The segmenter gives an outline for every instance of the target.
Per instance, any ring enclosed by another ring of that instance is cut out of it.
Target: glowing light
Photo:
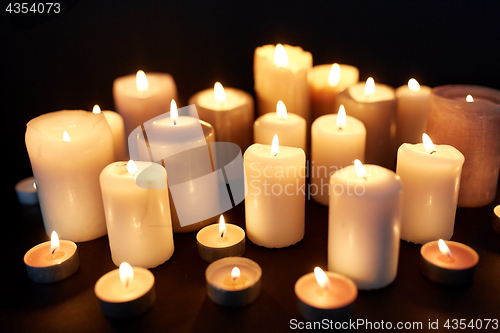
[[[431,154],[436,152],[435,146],[429,136],[425,133],[423,133],[422,138],[423,144],[426,151],[426,152],[431,153]]]
[[[224,219],[223,215],[221,215],[219,221],[219,234],[221,238],[223,238],[226,231],[225,219]]]
[[[339,81],[340,81],[341,71],[340,65],[338,63],[334,63],[331,67],[328,78],[328,82],[331,86],[335,86],[338,85]]]
[[[215,100],[218,102],[225,102],[226,100],[226,95],[223,87],[221,83],[220,82],[216,82],[214,86],[214,92]]]
[[[278,136],[279,135],[275,134],[272,141],[271,150],[271,155],[274,156],[278,156],[279,152],[279,141]]]
[[[451,251],[447,245],[446,244],[444,240],[440,239],[439,239],[438,243],[439,249],[443,255],[446,255],[447,257],[451,257],[452,255]]]
[[[100,109],[99,105],[95,104],[97,105],[94,105],[92,112],[95,114],[99,114],[101,113],[101,109]]]
[[[174,99],[172,99],[170,107],[170,117],[172,125],[176,125],[177,124],[178,116],[178,112],[177,105]]]
[[[346,124],[346,114],[345,107],[342,105],[341,104],[337,115],[336,122],[337,127],[339,130],[343,130],[345,128]]]
[[[408,81],[408,88],[412,91],[419,91],[420,89],[420,85],[416,79],[412,78]]]
[[[277,102],[277,104],[276,111],[278,119],[282,119],[283,120],[287,119],[287,110],[285,105],[281,100]]]
[[[359,159],[357,159],[354,161],[355,171],[358,177],[363,178],[367,177],[366,176],[366,170],[362,163]]]
[[[473,95],[468,94],[466,97],[466,102],[474,102],[474,100],[472,96]]]
[[[373,95],[375,91],[375,83],[373,78],[371,77],[369,77],[366,82],[365,87],[365,91],[364,89],[365,95]]]
[[[149,89],[149,85],[145,72],[141,70],[139,70],[136,75],[136,86],[138,91],[145,91]]]
[[[288,56],[286,51],[283,45],[281,44],[277,44],[275,48],[274,56],[274,60],[277,67],[287,67],[288,65]]]
[[[231,272],[231,278],[233,281],[237,280],[240,276],[240,271],[238,267],[234,267]]]
[[[63,135],[63,141],[70,142],[71,142],[71,140],[69,135],[66,130],[65,132],[64,130]]]
[[[325,273],[320,267],[315,267],[314,270],[315,277],[317,281],[321,288],[325,290],[329,290],[331,288],[331,284],[330,280]]]
[[[127,169],[130,174],[133,175],[138,171],[138,169],[136,165],[133,160],[129,160],[127,164]]]
[[[134,276],[133,267],[132,269],[131,265],[126,262],[122,262],[120,265],[119,269],[119,273],[120,279],[122,283],[126,288],[131,284],[132,284]]]
[[[53,231],[51,235],[51,241],[50,252],[53,254],[58,250],[60,245],[59,238],[56,232],[57,231]]]

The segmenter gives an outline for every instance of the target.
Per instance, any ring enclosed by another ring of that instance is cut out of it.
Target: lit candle
[[[450,145],[434,145],[428,135],[423,133],[423,143],[413,145],[405,143],[399,148],[396,171],[402,182],[403,186],[401,239],[419,244],[423,244],[436,239],[442,238],[447,240],[451,238],[453,234],[462,167],[464,160],[462,153]]]
[[[458,202],[459,207],[480,207],[491,203],[495,199],[500,167],[500,109],[500,91],[490,88],[467,85],[450,85],[433,88],[430,99],[430,109],[428,119],[428,133],[436,143],[448,144],[458,149],[466,157],[462,172]],[[466,100],[466,95],[472,95],[472,99]]]
[[[24,260],[28,275],[31,280],[38,283],[51,283],[63,280],[74,274],[79,269],[79,259],[76,243],[66,240],[59,240],[57,233],[54,230],[51,235],[51,240],[40,244],[30,249],[24,256]]]
[[[173,237],[166,172],[162,166],[156,163],[131,160],[127,163],[122,161],[111,163],[102,170],[100,180],[110,247],[113,262],[118,266],[122,262],[126,261],[135,266],[147,268],[153,268],[167,261],[172,255],[174,251]]]
[[[190,98],[188,104],[195,104],[200,119],[209,123],[214,127],[217,140],[221,142],[231,142],[239,145],[240,148],[243,152],[248,146],[252,144],[252,124],[254,117],[254,103],[251,95],[241,90],[233,88],[224,88],[220,82],[216,82],[213,89],[207,89],[197,93]]]
[[[202,260],[210,263],[216,260],[226,257],[243,256],[245,251],[245,232],[237,225],[225,223],[223,215],[221,215],[218,224],[210,225],[205,227],[198,232],[196,238],[197,240],[198,252]]]
[[[172,99],[177,99],[177,89],[173,78],[170,74],[162,73],[150,73],[146,74],[141,70],[134,74],[121,77],[114,80],[113,87],[113,96],[116,110],[120,113],[124,120],[125,126],[125,134],[127,138],[132,131],[143,123],[163,113],[168,112],[170,103]]]
[[[271,113],[267,113],[259,117],[254,123],[254,142],[262,144],[271,144],[274,135],[277,134],[280,139],[280,144],[283,146],[287,146],[300,148],[306,151],[306,129],[307,125],[305,119],[295,114],[288,113],[285,105],[282,101],[278,101],[276,108],[276,112]]]
[[[338,94],[335,102],[335,106],[334,110],[338,110],[340,105],[344,105],[345,109],[349,111],[349,114],[362,122],[366,129],[366,146],[365,159],[366,163],[374,164],[382,166],[386,168],[393,169],[396,161],[396,147],[395,143],[396,127],[396,115],[397,105],[394,90],[393,88],[379,83],[375,84],[373,78],[368,78],[366,83],[358,83]]]
[[[396,89],[397,107],[397,124],[396,128],[397,134],[397,147],[404,143],[410,143],[415,144],[420,142],[423,133],[426,132],[427,118],[430,105],[430,101],[431,88],[426,86],[421,85],[412,77],[407,84]]]
[[[313,66],[309,79],[310,92],[312,105],[312,118],[313,120],[321,116],[333,113],[335,111],[334,107],[337,94],[349,87],[357,83],[359,79],[359,71],[357,67],[335,63],[332,66],[331,64]]]
[[[248,148],[244,154],[244,164],[246,177],[247,195],[245,199],[246,231],[249,239],[255,244],[270,248],[280,248],[292,245],[300,241],[304,237],[305,219],[305,154],[302,149],[293,147],[279,147],[278,136],[275,136],[271,145],[254,144]]]
[[[22,204],[27,205],[31,205],[38,204],[38,196],[36,188],[36,184],[34,178],[35,177],[28,177],[16,183],[15,188],[18,200]]]
[[[95,114],[103,113],[106,120],[110,127],[113,138],[113,145],[114,151],[115,161],[124,160],[128,159],[128,154],[125,141],[125,137],[124,122],[122,116],[116,112],[107,110],[102,111],[98,105],[94,105],[92,112]]]
[[[61,238],[79,242],[91,240],[106,235],[106,226],[99,182],[99,175],[103,168],[114,160],[113,141],[110,128],[103,115],[74,110],[53,112],[42,115],[31,120],[27,123],[26,138],[26,144],[34,176],[37,183],[37,190],[44,223],[47,234],[56,229]]]
[[[326,319],[336,321],[341,321],[348,320],[351,316],[353,303],[357,297],[358,291],[354,282],[350,279],[340,274],[329,272],[325,272],[320,268],[316,266],[314,273],[310,273],[303,276],[295,283],[295,293],[297,297],[299,309],[304,318],[310,321],[319,321]]]
[[[421,247],[421,272],[425,277],[434,282],[445,285],[454,286],[458,286],[468,284],[472,282],[474,276],[475,268],[479,260],[478,253],[468,246],[460,243],[449,241],[444,242],[441,238],[439,241],[434,241],[427,243]]]
[[[255,301],[260,294],[262,270],[260,266],[255,262],[249,259],[241,257],[227,257],[215,261],[208,266],[205,273],[208,297],[218,305],[234,307],[247,305]]]
[[[356,160],[353,166],[349,166],[333,174],[330,181],[329,229],[328,250],[328,270],[346,275],[354,281],[359,289],[367,290],[383,288],[393,282],[396,277],[399,253],[400,235],[400,208],[402,189],[402,184],[399,178],[393,171],[374,165],[363,166],[360,161]]]
[[[308,82],[308,71],[312,66],[313,59],[311,53],[304,50],[300,47],[279,44],[277,45],[267,45],[256,48],[254,55],[254,72],[255,90],[257,98],[258,114],[261,115],[275,111],[276,104],[280,99],[286,104],[289,113],[293,113],[299,115],[309,122],[310,102]]]
[[[324,205],[328,206],[329,202],[329,190],[330,176],[335,172],[342,168],[352,164],[355,159],[359,159],[363,163],[365,155],[366,130],[362,122],[351,116],[346,116],[345,108],[342,104],[337,115],[325,115],[320,117],[313,122],[311,130],[312,134],[311,145],[311,180],[310,193],[314,200]]]
[[[120,318],[136,316],[145,312],[155,303],[156,295],[154,286],[155,280],[154,275],[148,270],[143,268],[130,266],[127,262],[121,263],[119,268],[103,275],[95,284],[94,292],[100,301],[101,309],[105,316],[113,318]]]
[[[492,226],[496,233],[500,234],[500,205],[497,205],[494,209]]]

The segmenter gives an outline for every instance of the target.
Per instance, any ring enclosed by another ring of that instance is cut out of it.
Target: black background
[[[40,286],[27,280],[22,262],[24,251],[46,239],[38,209],[22,207],[15,201],[14,184],[32,173],[24,142],[25,125],[30,119],[47,112],[65,109],[91,109],[97,103],[104,109],[113,109],[112,84],[116,77],[134,73],[138,70],[167,72],[173,75],[179,91],[180,105],[184,106],[191,95],[220,81],[224,86],[239,88],[253,94],[253,51],[260,45],[282,43],[300,46],[312,53],[315,65],[336,62],[354,65],[360,69],[360,81],[372,75],[375,81],[398,87],[414,76],[421,84],[432,86],[461,83],[482,85],[500,89],[500,1],[327,1],[323,2],[283,1],[264,2],[256,1],[191,2],[183,1],[95,1],[62,1],[62,14],[10,14],[4,11],[8,2],[2,2],[0,53],[0,108],[2,116],[2,191],[6,192],[1,246],[3,293],[17,296],[2,299],[3,312],[0,324],[17,330],[68,331],[108,330],[113,328],[172,331],[234,330],[238,322],[246,329],[281,331],[287,329],[289,319],[298,317],[293,298],[293,282],[316,265],[326,266],[326,232],[327,208],[307,201],[307,227],[305,240],[291,249],[267,251],[248,242],[247,255],[261,264],[264,270],[263,293],[257,303],[244,310],[219,309],[205,298],[203,273],[206,265],[200,261],[193,246],[194,234],[175,236],[176,252],[171,261],[154,270],[159,291],[164,293],[150,313],[124,324],[108,321],[100,314],[92,289],[96,279],[114,267],[110,259],[106,237],[79,245],[82,265],[76,276],[56,285]],[[436,318],[500,318],[500,237],[490,231],[491,206],[481,209],[459,209],[455,239],[473,246],[480,252],[482,267],[481,279],[470,288],[455,290],[438,287],[422,278],[416,268],[418,246],[402,243],[399,277],[394,285],[381,291],[361,294],[357,312],[359,318],[425,321]],[[233,223],[244,225],[242,204],[230,214]],[[10,232],[19,242],[7,239]],[[55,324],[55,317],[61,317],[62,324]],[[284,283],[275,282],[284,275]]]

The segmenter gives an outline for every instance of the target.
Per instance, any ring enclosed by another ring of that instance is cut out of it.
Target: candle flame
[[[149,84],[145,72],[141,70],[139,70],[136,75],[136,86],[138,91],[145,91],[149,89]]]
[[[130,174],[133,175],[138,171],[138,169],[136,165],[133,160],[129,160],[127,164],[127,169]]]
[[[364,89],[365,95],[373,95],[375,91],[375,83],[373,78],[371,77],[369,77],[366,82],[365,87],[365,91]]]
[[[216,82],[214,86],[214,92],[215,100],[218,102],[225,102],[226,100],[226,96],[224,88],[220,82]]]
[[[51,234],[51,243],[50,250],[51,254],[53,254],[59,249],[60,245],[59,238],[55,230]]]
[[[132,266],[126,262],[122,262],[119,267],[119,273],[120,279],[122,283],[125,287],[126,289],[133,282],[134,274]]]
[[[446,244],[444,240],[440,239],[439,239],[438,243],[439,249],[443,255],[446,255],[447,257],[451,257],[452,255],[451,251],[447,245]]]
[[[177,105],[174,99],[172,99],[170,107],[170,117],[172,125],[176,125],[178,118],[178,112]]]
[[[231,272],[231,277],[232,281],[233,281],[237,280],[240,276],[240,271],[238,267],[234,267]]]
[[[71,140],[69,135],[66,130],[65,132],[64,130],[63,135],[63,141],[70,142],[71,142]]]
[[[271,150],[271,155],[274,156],[278,156],[279,152],[279,141],[278,136],[279,135],[275,134],[272,141]]]
[[[221,213],[219,220],[219,234],[221,238],[223,238],[225,234],[226,230],[226,227],[225,220],[222,214]]]
[[[287,119],[287,110],[285,105],[281,100],[277,102],[277,104],[276,111],[278,119],[284,120]]]
[[[366,178],[366,170],[362,163],[359,159],[357,159],[354,161],[355,171],[358,177],[362,178]]]
[[[408,81],[408,88],[412,91],[419,91],[420,89],[420,85],[416,79],[412,78]]]
[[[468,94],[466,97],[466,101],[469,102],[474,102],[474,100],[472,96],[473,95]]]
[[[341,71],[340,65],[338,63],[334,63],[333,65],[332,63],[331,69],[329,73],[328,80],[329,85],[334,86],[338,85],[339,81],[340,81]]]
[[[336,124],[339,130],[343,130],[345,128],[346,124],[346,113],[344,105],[340,105],[336,120]]]
[[[314,270],[315,277],[317,281],[321,288],[325,290],[329,290],[331,287],[331,282],[330,280],[325,273],[320,267],[315,267]]]
[[[99,114],[101,113],[101,109],[100,109],[99,105],[95,104],[97,105],[94,105],[92,112],[95,114]]]
[[[288,56],[286,51],[283,45],[281,44],[277,44],[275,48],[274,56],[274,60],[277,67],[287,67],[288,65]]]
[[[422,138],[423,144],[426,151],[427,152],[431,154],[435,153],[436,151],[436,149],[430,137],[425,133],[423,133]]]
[[[37,188],[36,181],[33,182],[33,187],[36,189]]]

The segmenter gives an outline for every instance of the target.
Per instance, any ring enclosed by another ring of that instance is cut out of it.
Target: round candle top
[[[266,45],[256,48],[255,53],[257,60],[261,59],[270,64],[272,64],[272,66],[284,68],[295,72],[312,67],[312,53],[305,51],[300,47],[296,46],[277,44],[279,45]],[[282,52],[283,48],[287,52]],[[286,57],[286,60],[279,57],[284,58]]]
[[[369,78],[366,83],[362,82],[356,84],[352,86],[348,89],[350,96],[356,101],[362,103],[369,103],[378,102],[382,101],[395,99],[395,94],[393,88],[386,85],[377,83],[376,85],[373,80],[374,79]]]
[[[494,207],[494,213],[497,218],[500,218],[500,205],[498,205]]]
[[[479,259],[478,253],[468,246],[457,242],[449,241],[444,242],[448,248],[452,255],[448,255],[446,251],[444,252],[440,249],[438,241],[433,241],[423,245],[420,252],[423,257],[429,262],[440,267],[453,270],[460,270],[472,268],[478,263]]]
[[[100,278],[95,285],[95,294],[102,301],[114,303],[120,303],[134,300],[144,295],[152,289],[155,280],[153,275],[149,270],[138,267],[132,267],[132,278],[129,276],[123,276],[123,268],[120,275],[120,268],[107,273]],[[130,270],[127,274],[131,274]]]
[[[171,75],[164,73],[149,73],[145,74],[141,70],[138,73],[125,76],[115,79],[115,88],[125,95],[136,98],[148,98],[153,95],[172,90],[176,91],[175,84]]]
[[[53,249],[51,249],[51,241],[44,242],[32,248],[25,254],[24,259],[25,264],[32,267],[47,267],[57,265],[65,261],[73,256],[76,251],[77,247],[75,243],[71,241],[65,240],[59,240],[59,246],[53,253]]]
[[[447,99],[451,102],[463,108],[468,106],[467,112],[473,112],[477,110],[482,113],[481,105],[492,104],[500,105],[500,94],[498,90],[486,87],[467,85],[447,85],[432,89],[432,94],[440,98]],[[471,95],[472,100],[471,102],[467,101],[467,95]]]
[[[421,162],[431,163],[436,167],[449,167],[449,165],[457,165],[457,162],[461,162],[460,167],[465,159],[462,153],[452,146],[446,145],[434,145],[432,141],[427,134],[423,133],[423,143],[415,144],[411,144],[405,143],[399,147],[398,158],[402,159],[403,158],[410,160],[418,160]]]
[[[351,279],[339,274],[331,272],[324,272],[329,284],[327,288],[319,284],[315,273],[310,273],[303,276],[295,283],[295,292],[298,298],[303,302],[314,307],[324,309],[332,309],[344,307],[352,303],[357,297],[358,292],[355,284]]]
[[[15,186],[15,190],[19,192],[33,193],[37,192],[36,186],[35,182],[34,177],[28,177],[18,182]]]
[[[222,224],[220,223],[210,225],[205,227],[198,232],[196,238],[199,243],[207,247],[216,248],[223,248],[227,247],[232,246],[241,242],[245,237],[245,233],[242,228],[236,225],[224,223],[223,231],[220,226]],[[223,218],[221,216],[221,221]]]
[[[358,82],[359,76],[359,71],[356,67],[348,65],[342,64],[325,64],[323,65],[318,65],[313,67],[312,72],[311,79],[310,83],[317,89],[320,89],[326,87],[335,87],[341,90]]]
[[[209,265],[206,271],[206,279],[208,283],[220,289],[232,291],[236,291],[245,289],[254,285],[261,279],[262,271],[259,265],[253,261],[249,259],[241,257],[228,257],[216,261]]]
[[[247,100],[246,94],[241,91],[237,89],[229,88],[225,88],[221,85],[217,85],[212,89],[207,89],[200,92],[197,102],[200,106],[205,108],[210,109],[217,111],[224,111],[233,109],[241,106],[245,104]]]
[[[302,155],[305,161],[305,155],[304,151],[300,148],[283,146],[279,146],[279,150],[277,154],[273,152],[273,145],[254,144],[249,147],[245,153],[245,160],[249,163],[256,162],[260,162],[263,164],[267,162],[271,162],[280,159],[280,163],[283,165],[287,165],[287,161],[292,161],[296,159],[296,154]]]
[[[424,96],[429,99],[431,88],[427,86],[420,85],[415,79],[410,79],[407,85],[404,85],[397,88],[395,92],[397,97],[400,98],[404,96]]]
[[[331,115],[325,115],[320,117],[315,121],[314,125],[315,131],[319,131],[324,133],[340,135],[345,136],[356,136],[366,131],[363,123],[359,120],[353,117],[347,115],[344,122],[341,127],[337,121],[339,117],[336,113]]]

